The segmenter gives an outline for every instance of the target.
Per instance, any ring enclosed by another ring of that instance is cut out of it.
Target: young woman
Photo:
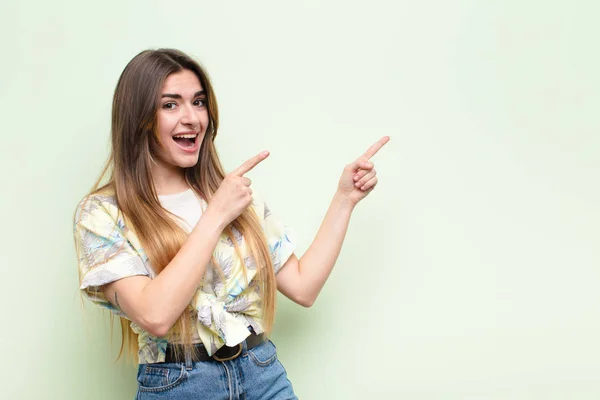
[[[265,150],[227,174],[223,171],[214,144],[218,128],[217,102],[207,74],[194,60],[176,49],[144,50],[131,60],[122,73],[114,94],[112,116],[112,151],[108,162],[92,192],[81,201],[75,214],[74,233],[79,266],[81,288],[87,298],[121,317],[123,335],[122,354],[125,342],[138,362],[138,399],[295,399],[293,389],[268,337],[273,324],[276,290],[302,306],[311,307],[337,260],[354,206],[375,188],[378,179],[370,159],[390,138],[384,137],[344,169],[330,207],[312,244],[299,260],[294,253],[294,239],[282,222],[250,188],[252,182],[244,175],[270,155]],[[99,183],[110,167],[112,175],[104,186]]]

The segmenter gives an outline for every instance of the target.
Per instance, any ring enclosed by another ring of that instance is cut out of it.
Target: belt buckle
[[[242,353],[243,347],[243,342],[237,345],[238,347],[238,349],[235,355],[229,357],[221,358],[216,355],[216,353],[212,355],[212,358],[217,361],[222,362],[228,361],[236,358]]]

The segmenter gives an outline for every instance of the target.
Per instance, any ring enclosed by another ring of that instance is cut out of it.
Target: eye
[[[176,107],[176,103],[174,102],[168,102],[164,104],[163,104],[162,108],[165,109],[170,110]]]
[[[202,99],[196,99],[193,104],[196,106],[202,107],[206,105],[206,103],[205,99],[201,98]]]

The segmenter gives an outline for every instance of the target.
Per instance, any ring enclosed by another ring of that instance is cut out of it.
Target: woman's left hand
[[[366,197],[375,187],[378,181],[373,163],[369,161],[390,139],[387,135],[373,145],[359,158],[345,167],[339,182],[338,189],[338,193],[348,199],[354,205]]]

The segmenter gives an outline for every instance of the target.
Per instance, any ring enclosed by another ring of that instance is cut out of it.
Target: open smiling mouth
[[[181,134],[183,135],[179,135],[173,136],[173,139],[178,146],[185,149],[191,149],[195,147],[198,136],[198,134]]]

